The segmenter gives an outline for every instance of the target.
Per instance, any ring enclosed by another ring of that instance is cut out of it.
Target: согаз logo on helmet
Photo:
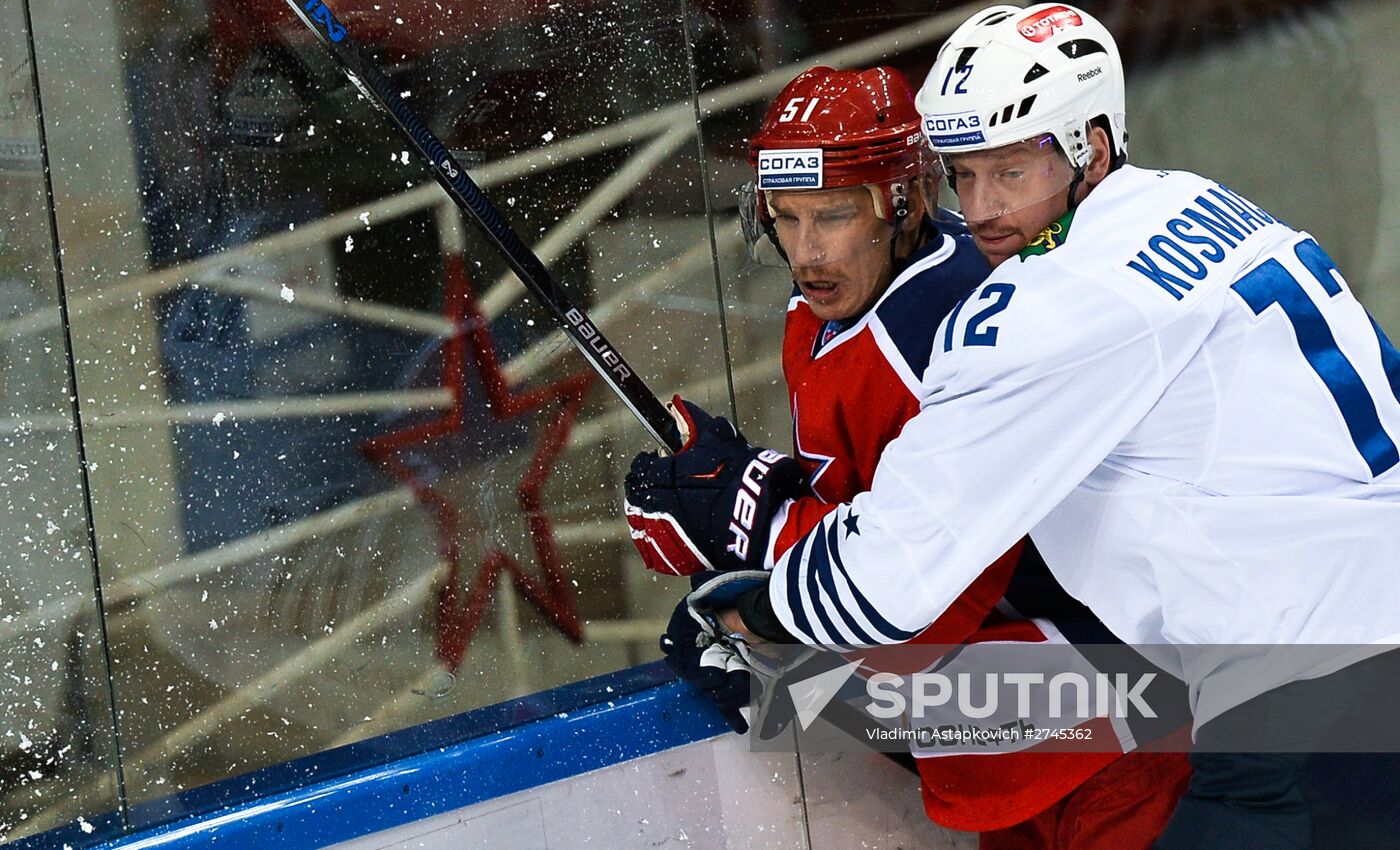
[[[1083,19],[1076,10],[1064,6],[1056,6],[1027,17],[1017,24],[1018,31],[1027,39],[1037,43],[1045,41],[1057,32],[1065,28],[1083,25]]]
[[[926,116],[924,126],[931,142],[936,144],[953,145],[978,144],[985,141],[980,118],[975,111]]]
[[[763,189],[823,188],[822,150],[818,148],[804,149],[761,150],[758,155],[758,188]]]

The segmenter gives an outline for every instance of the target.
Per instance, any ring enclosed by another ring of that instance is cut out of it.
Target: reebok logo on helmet
[[[1033,42],[1039,43],[1045,41],[1062,29],[1083,25],[1083,19],[1077,11],[1065,6],[1055,6],[1026,17],[1017,23],[1017,29],[1021,35]]]

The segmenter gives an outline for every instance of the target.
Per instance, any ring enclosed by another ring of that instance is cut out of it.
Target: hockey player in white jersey
[[[1059,581],[1118,635],[1190,684],[1198,738],[1229,746],[1222,729],[1260,733],[1238,747],[1290,749],[1292,731],[1239,724],[1270,698],[1317,700],[1304,686],[1361,670],[1347,685],[1364,690],[1400,633],[1400,356],[1356,299],[1321,245],[1223,185],[1190,173],[1129,167],[1122,67],[1111,34],[1089,14],[1061,4],[992,7],[975,14],[946,42],[918,98],[928,139],[943,162],[978,246],[997,268],[943,321],[937,354],[921,377],[922,409],[883,453],[870,490],[839,508],[780,558],[751,547],[742,565],[773,571],[764,600],[798,642],[853,646],[906,640],[941,614],[990,561],[1028,531]],[[1288,752],[1243,757],[1204,751],[1193,754],[1193,781],[1159,847],[1309,847],[1313,833],[1302,787],[1302,756]],[[735,445],[732,489],[714,488],[713,515],[756,502],[780,512],[780,500],[753,499],[754,482],[738,480],[751,447]],[[684,529],[714,563],[735,559],[719,524]],[[684,452],[672,458],[678,480],[687,471]]]

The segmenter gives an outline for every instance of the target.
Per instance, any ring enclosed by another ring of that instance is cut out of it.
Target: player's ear
[[[1093,156],[1085,172],[1085,183],[1090,187],[1095,186],[1106,177],[1112,166],[1112,148],[1108,134],[1097,121],[1090,125],[1089,134],[1089,141],[1093,151]]]

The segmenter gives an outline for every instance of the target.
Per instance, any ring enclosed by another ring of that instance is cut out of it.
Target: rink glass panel
[[[42,629],[6,637],[0,705],[21,706],[50,739],[76,742],[55,767],[5,775],[2,820],[15,836],[114,811],[120,775],[135,827],[202,804],[175,795],[226,778],[656,658],[655,640],[684,584],[643,573],[619,517],[622,474],[649,439],[568,346],[482,238],[454,212],[387,119],[360,97],[279,0],[117,0],[95,3],[31,4],[65,280],[105,622],[98,621],[71,410],[42,172],[0,173],[6,205],[0,279],[20,281],[6,310],[47,319],[44,333],[6,337],[10,416],[44,417],[49,430],[15,434],[5,480],[23,463],[53,532],[33,508],[8,512],[5,617],[42,616]],[[331,4],[418,111],[660,397],[679,391],[713,411],[735,414],[752,440],[790,449],[790,425],[778,358],[789,276],[748,262],[736,229],[737,187],[750,177],[745,142],[785,79],[843,49],[846,64],[894,64],[919,85],[943,37],[972,7],[887,0],[872,3],[664,0],[409,4],[345,0]],[[1203,170],[1322,240],[1383,326],[1400,329],[1400,300],[1389,274],[1400,262],[1399,3],[1371,3],[1172,4],[1170,12],[1119,2],[1090,5],[1120,37],[1128,67],[1132,162]],[[35,110],[11,109],[28,95],[22,0],[1,0],[5,26],[3,135],[38,142]],[[25,752],[5,737],[0,770],[24,764]],[[121,771],[112,755],[112,704],[120,717]],[[64,616],[35,615],[39,602],[67,601]]]
[[[126,601],[106,613],[133,826],[176,811],[158,800],[227,777],[655,658],[655,636],[674,589],[649,580],[635,563],[618,511],[620,478],[632,454],[651,445],[477,233],[461,222],[388,120],[362,98],[281,2],[131,3],[82,13],[94,30],[78,34],[61,7],[36,8],[61,232],[67,244],[78,387],[86,401],[97,547],[103,577]],[[659,392],[685,388],[706,406],[727,409],[726,368],[696,141],[692,85],[680,8],[672,2],[582,2],[506,7],[487,3],[453,3],[450,14],[359,2],[337,10],[417,112],[479,178],[505,215]],[[662,116],[573,155],[551,156],[559,143],[629,119]]]
[[[68,344],[60,314],[60,293],[42,153],[38,110],[25,9],[18,0],[0,0],[0,327],[0,513],[0,629],[0,841],[80,818],[96,838],[111,833],[118,804],[117,765],[106,663],[104,657],[73,401]]]

